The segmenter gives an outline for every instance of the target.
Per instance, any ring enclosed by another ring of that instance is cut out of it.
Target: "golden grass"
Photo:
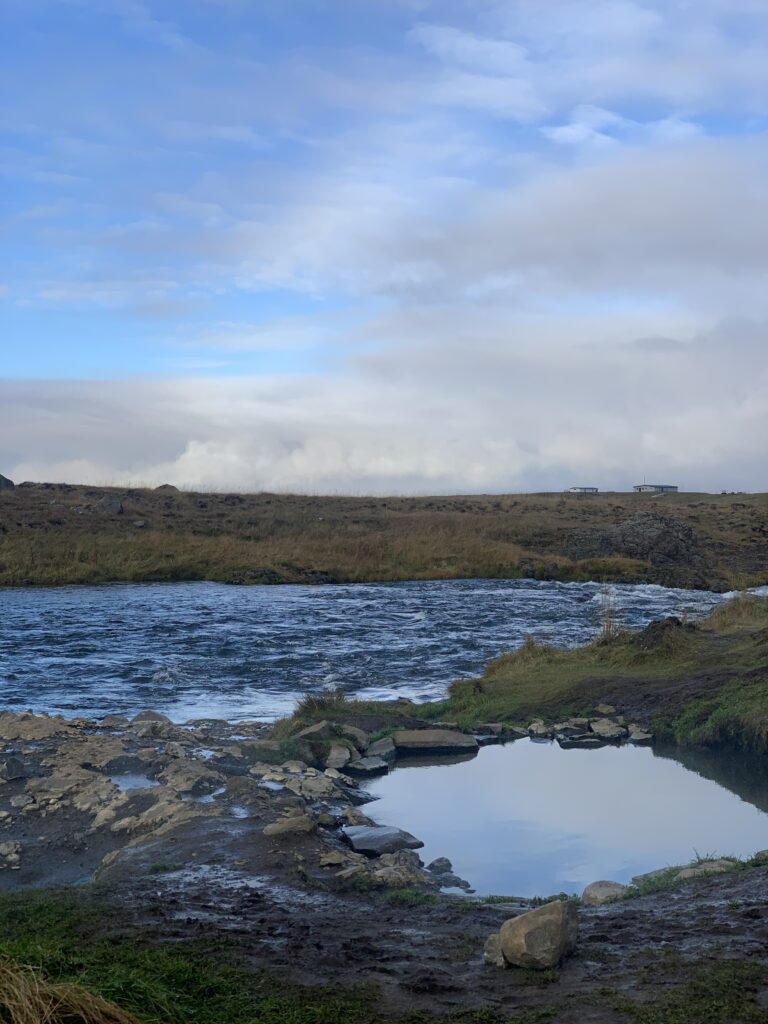
[[[365,498],[262,494],[206,494],[48,485],[37,485],[0,492],[0,585],[26,582],[47,584],[200,579],[249,582],[307,582],[311,573],[326,573],[341,582],[468,578],[472,577],[659,582],[680,586],[709,584],[728,590],[768,580],[768,495],[735,496],[669,495],[661,501],[628,494],[603,495],[586,501],[563,495],[492,495],[404,498]],[[569,536],[609,527],[649,509],[676,517],[699,534],[705,570],[685,563],[657,565],[618,554],[580,559],[567,558]],[[119,498],[125,511],[120,515],[92,512],[93,503],[109,492]]]
[[[0,958],[0,1017],[4,1024],[138,1024],[137,1019],[113,1004],[74,984],[52,984],[45,979],[39,970],[19,964],[7,958]]]

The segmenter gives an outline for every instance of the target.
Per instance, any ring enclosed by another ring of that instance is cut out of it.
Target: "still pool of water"
[[[758,760],[730,755],[676,752],[674,758],[644,747],[610,746],[595,750],[562,750],[557,744],[523,741],[481,749],[476,758],[460,763],[399,768],[365,787],[378,799],[365,810],[378,823],[396,825],[413,833],[426,844],[419,853],[426,863],[439,856],[448,856],[459,876],[468,880],[478,893],[526,896],[578,893],[590,882],[604,878],[626,883],[635,874],[713,854],[748,856],[768,846],[768,771]]]
[[[304,586],[236,587],[213,583],[148,584],[0,590],[0,703],[5,707],[93,717],[115,713],[132,714],[151,706],[178,721],[199,717],[272,719],[289,713],[299,695],[334,687],[371,699],[406,697],[419,701],[444,696],[446,686],[457,678],[480,674],[486,660],[519,645],[528,634],[563,647],[588,642],[600,630],[601,586],[518,580],[459,580],[313,587]],[[639,629],[655,618],[683,612],[701,616],[723,600],[723,595],[639,585],[612,587],[618,624]]]

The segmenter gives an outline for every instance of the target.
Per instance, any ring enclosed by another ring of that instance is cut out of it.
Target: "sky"
[[[646,478],[692,490],[768,490],[768,7],[762,0],[214,0],[4,0],[0,8],[0,471],[12,479],[320,493],[454,493],[558,490],[575,484],[622,490]]]

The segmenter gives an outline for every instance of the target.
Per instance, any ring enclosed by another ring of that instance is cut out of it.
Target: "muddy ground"
[[[600,906],[579,906],[580,935],[577,950],[555,973],[493,968],[483,963],[484,940],[508,918],[531,909],[529,901],[492,902],[443,894],[412,852],[373,858],[354,853],[342,837],[344,824],[367,821],[364,782],[296,762],[275,766],[257,759],[269,749],[260,724],[197,723],[182,728],[157,717],[132,722],[71,723],[43,716],[0,714],[1,770],[12,777],[0,784],[0,885],[7,888],[76,883],[110,898],[116,908],[107,928],[114,934],[137,934],[151,942],[224,938],[248,963],[308,984],[375,984],[384,1010],[393,1014],[421,1009],[439,1014],[464,1008],[493,1007],[512,1014],[528,1007],[549,1008],[558,1023],[626,1021],[618,1000],[624,995],[643,1003],[685,979],[689,968],[734,959],[764,966],[767,987],[756,994],[758,1005],[768,1008],[768,866],[750,867],[692,880],[676,889]],[[112,780],[131,773],[156,784],[149,788],[121,791]]]

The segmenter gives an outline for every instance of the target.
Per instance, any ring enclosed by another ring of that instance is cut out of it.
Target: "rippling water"
[[[352,585],[340,587],[231,587],[216,583],[139,584],[0,591],[0,682],[4,707],[93,716],[156,708],[177,721],[198,717],[271,719],[286,714],[299,694],[334,687],[370,697],[408,696],[418,701],[439,696],[454,679],[479,674],[488,658],[518,645],[529,634],[564,646],[588,641],[600,629],[601,588],[596,584],[461,580],[445,582]],[[640,628],[653,618],[675,612],[704,613],[722,600],[720,595],[647,586],[611,588],[620,624]]]
[[[93,716],[157,708],[177,721],[207,716],[238,720],[250,718],[271,719],[289,712],[298,694],[334,687],[371,698],[403,696],[418,700],[440,697],[453,679],[479,674],[486,660],[517,645],[529,634],[563,646],[587,642],[600,629],[601,589],[599,585],[525,581],[463,580],[309,587],[305,586],[235,587],[213,583],[150,584],[0,590],[0,683],[3,706]],[[704,614],[723,599],[721,595],[648,586],[612,586],[619,624],[640,628],[653,618],[675,613]]]

